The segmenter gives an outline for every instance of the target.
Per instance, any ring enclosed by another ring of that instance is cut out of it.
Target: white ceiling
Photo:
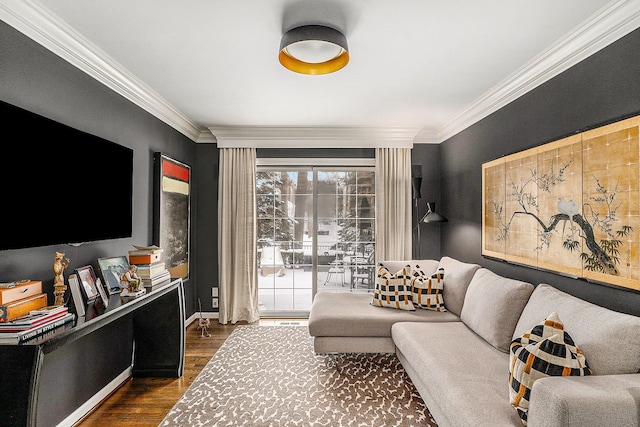
[[[297,144],[301,138],[315,140],[319,146],[360,146],[376,139],[404,143],[441,142],[640,26],[640,0],[488,0],[484,1],[460,0],[128,0],[0,0],[0,18],[196,141],[240,144],[250,140],[262,140],[259,146]],[[346,33],[351,60],[345,68],[333,74],[318,76],[299,75],[283,68],[276,59],[283,31],[305,22],[334,25]]]

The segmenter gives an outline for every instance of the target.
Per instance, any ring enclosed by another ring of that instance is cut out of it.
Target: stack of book
[[[62,326],[71,325],[75,317],[73,313],[69,312],[67,306],[48,306],[33,310],[26,315],[13,320],[0,323],[0,344],[15,344],[32,339],[52,335],[65,330]]]
[[[162,257],[163,249],[156,246],[149,246],[145,247],[137,246],[133,246],[137,249],[129,251],[129,263],[137,267],[136,273],[141,280],[146,290],[150,291],[171,281],[170,273],[165,264]]]

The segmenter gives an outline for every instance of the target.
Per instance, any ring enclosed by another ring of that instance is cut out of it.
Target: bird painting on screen
[[[563,214],[567,215],[571,225],[571,229],[575,228],[574,227],[573,222],[573,216],[579,213],[578,203],[574,200],[568,200],[568,201],[563,198],[559,198],[557,205],[558,211]],[[564,233],[564,225],[563,227],[563,235]],[[566,225],[566,219],[565,222]]]

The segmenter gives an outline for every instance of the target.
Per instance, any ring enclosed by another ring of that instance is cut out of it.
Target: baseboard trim
[[[219,312],[196,312],[186,319],[185,323],[186,327],[198,319],[202,316],[204,318],[214,319],[218,319],[219,317]]]
[[[132,376],[132,367],[130,367],[125,370],[102,389],[83,404],[60,423],[59,422],[58,427],[71,427],[88,414],[126,381]]]

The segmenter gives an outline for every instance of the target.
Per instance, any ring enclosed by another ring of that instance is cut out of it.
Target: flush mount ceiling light
[[[346,38],[341,32],[333,28],[321,25],[303,25],[287,31],[282,37],[280,46],[279,61],[285,68],[298,73],[312,75],[328,74],[342,69],[349,61],[349,56]]]

